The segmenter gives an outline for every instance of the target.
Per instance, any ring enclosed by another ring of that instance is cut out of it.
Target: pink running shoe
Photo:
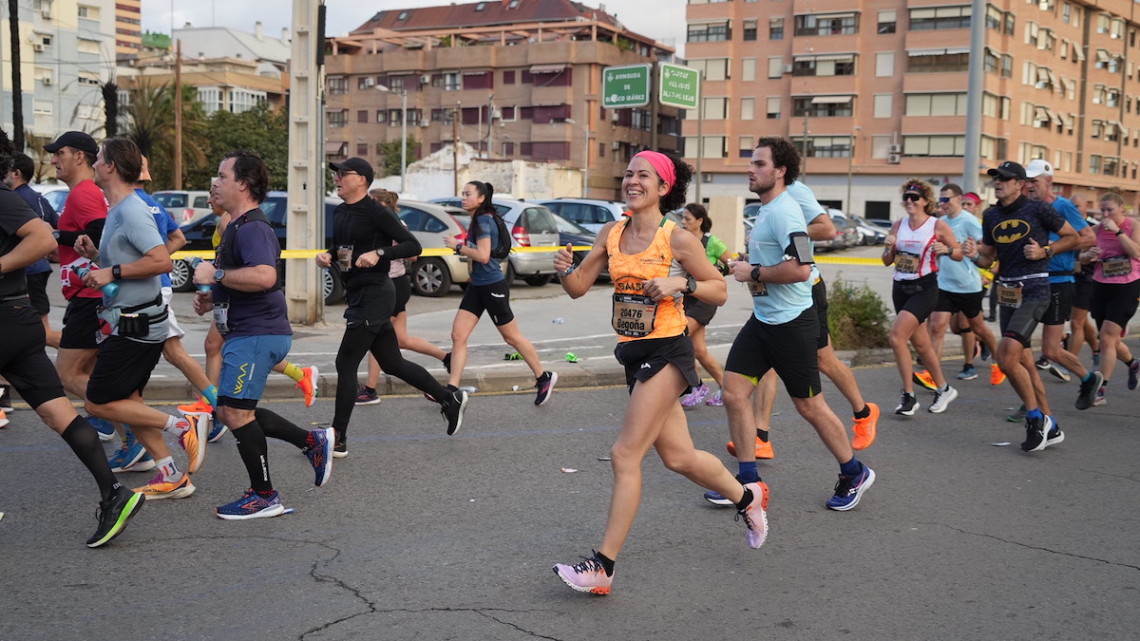
[[[557,564],[553,567],[553,571],[570,587],[576,591],[590,593],[598,595],[609,595],[613,577],[607,576],[601,562],[593,555],[574,565]]]
[[[709,392],[708,388],[703,382],[681,398],[682,407],[687,409],[695,407],[705,400]]]

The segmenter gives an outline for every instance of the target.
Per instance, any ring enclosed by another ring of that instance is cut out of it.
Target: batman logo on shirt
[[[1010,244],[1022,239],[1029,235],[1031,231],[1031,227],[1026,221],[1019,219],[1011,219],[1000,222],[993,228],[992,235],[997,244]]]

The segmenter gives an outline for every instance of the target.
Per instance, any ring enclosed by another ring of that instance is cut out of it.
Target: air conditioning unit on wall
[[[891,144],[888,148],[888,154],[901,154],[901,146],[897,144]]]
[[[887,155],[887,162],[890,164],[900,164],[901,160],[901,155],[897,153],[892,153]]]

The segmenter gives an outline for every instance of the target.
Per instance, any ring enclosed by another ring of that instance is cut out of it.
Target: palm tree
[[[174,124],[174,109],[173,90],[169,84],[154,85],[144,80],[128,91],[129,103],[125,108],[129,121],[125,135],[133,141],[148,158],[154,189],[170,188],[173,184]],[[193,87],[183,87],[182,140],[184,175],[189,168],[205,165],[208,146],[206,117],[203,107],[197,98],[196,91]]]

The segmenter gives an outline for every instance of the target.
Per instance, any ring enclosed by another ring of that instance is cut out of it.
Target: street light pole
[[[398,94],[401,98],[401,119],[402,123],[401,132],[401,146],[400,148],[401,156],[400,192],[402,196],[406,190],[407,147],[407,103],[408,95],[405,89],[396,90],[382,84],[376,85],[377,90],[385,92]]]

